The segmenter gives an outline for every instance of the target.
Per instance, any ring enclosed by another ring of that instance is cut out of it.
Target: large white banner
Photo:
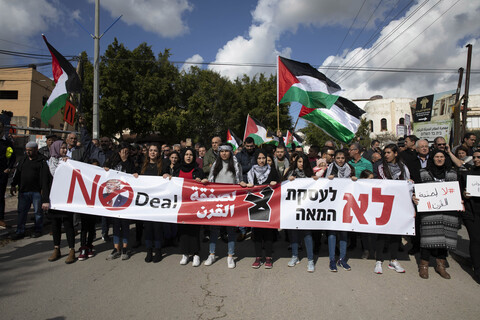
[[[414,235],[414,210],[407,181],[377,180],[367,179],[354,182],[349,179],[298,179],[273,186],[256,186],[252,188],[243,188],[238,185],[220,184],[213,183],[203,184],[180,178],[165,179],[161,177],[143,176],[136,178],[131,175],[111,170],[107,172],[101,168],[79,162],[68,160],[60,165],[56,171],[50,195],[52,209],[89,214],[138,220],[211,225],[242,226],[270,228],[337,230],[377,233]]]

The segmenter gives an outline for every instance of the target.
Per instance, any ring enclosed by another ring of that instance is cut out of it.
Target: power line
[[[396,27],[377,43],[364,54],[359,60],[354,63],[354,65],[358,65],[376,50],[385,42],[398,30],[409,20],[422,8],[427,4],[429,0],[426,0],[419,6],[396,26]],[[344,73],[340,75],[337,79],[332,79],[337,82],[341,79],[345,78],[349,73],[350,72],[344,72]],[[410,27],[407,27],[402,33],[406,31]],[[388,46],[389,44],[393,42],[393,40],[388,44],[384,47],[384,48]]]
[[[345,41],[352,28],[356,21],[363,7],[366,2],[366,0],[364,0],[362,4],[350,26],[343,39],[336,52],[334,56],[336,56],[339,52]]]
[[[430,24],[420,33],[411,41],[404,47],[394,55],[394,56],[384,63],[383,63],[381,67],[382,67],[393,59],[411,44],[422,34],[428,29],[436,22],[440,19],[452,8],[461,0],[458,0],[453,4],[444,12],[436,19]],[[366,80],[367,81],[376,74],[375,73],[375,72]]]
[[[400,0],[398,0],[395,4],[391,9],[384,19],[366,42],[360,47],[365,48],[370,44],[370,42],[374,40],[376,36],[380,34],[381,31],[386,24],[387,18],[388,20],[396,7],[397,7]],[[408,4],[401,9],[396,15],[391,18],[388,22],[389,23],[394,19],[396,19],[406,8],[410,6],[410,4],[415,0],[411,0]],[[354,55],[347,60],[343,65],[347,65],[351,61],[358,55],[360,51],[357,51]],[[332,77],[336,75],[338,71],[334,73],[333,72]]]

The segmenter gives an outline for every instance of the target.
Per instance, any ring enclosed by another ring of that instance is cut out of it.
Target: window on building
[[[0,99],[18,100],[18,91],[16,90],[0,90]]]
[[[387,131],[387,122],[386,118],[382,118],[381,121],[381,131]]]
[[[399,124],[402,125],[406,124],[405,123],[405,119],[404,118],[400,118],[399,120]]]
[[[371,120],[369,121],[370,127],[370,131],[373,132],[374,130],[373,120]]]
[[[47,96],[43,96],[42,99],[42,106],[46,106],[45,105],[48,100],[48,97]]]

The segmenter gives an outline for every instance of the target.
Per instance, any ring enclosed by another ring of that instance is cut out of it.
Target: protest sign
[[[450,182],[438,182],[415,184],[415,195],[419,200],[417,207],[417,212],[427,212],[450,211],[461,211],[463,208],[459,185],[458,181],[452,181]]]
[[[467,175],[467,178],[466,191],[471,195],[469,196],[478,197],[480,196],[480,176],[471,175]]]

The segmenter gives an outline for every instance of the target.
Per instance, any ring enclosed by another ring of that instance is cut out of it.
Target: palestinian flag
[[[227,143],[229,143],[232,147],[234,152],[241,144],[241,141],[229,128],[227,131]]]
[[[303,105],[299,116],[303,119],[311,122],[318,126],[328,134],[334,138],[346,143],[350,142],[354,137],[360,123],[360,117],[365,112],[352,102],[344,98],[337,95],[342,90],[339,85],[329,79],[323,74],[309,64],[293,61],[279,56],[278,61],[277,79],[278,83],[278,103],[298,102]]]
[[[297,146],[299,145],[303,145],[303,141],[304,142],[302,138],[296,134],[289,131],[287,131],[287,133],[285,137],[283,138],[284,140],[284,145],[289,148],[291,148],[292,144],[292,142],[296,144]]]
[[[52,56],[52,73],[56,84],[41,113],[41,118],[44,123],[48,124],[49,120],[62,108],[64,107],[70,93],[75,92],[80,92],[83,87],[74,67],[54,48],[49,44],[45,36],[43,34],[42,36]]]
[[[266,143],[276,143],[272,136],[272,134],[268,132],[265,126],[259,121],[248,115],[247,114],[247,118],[244,136],[243,142],[247,137],[251,137],[254,139],[255,145],[260,145]]]

